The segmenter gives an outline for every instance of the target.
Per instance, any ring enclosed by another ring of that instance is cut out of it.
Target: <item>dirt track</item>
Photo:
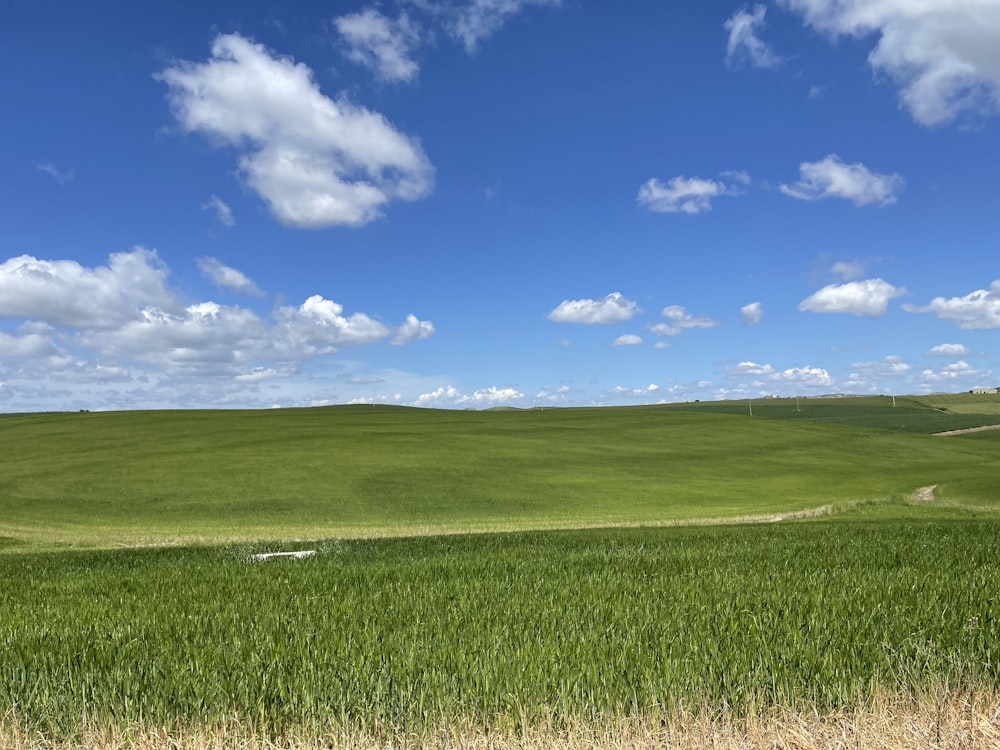
[[[996,424],[992,425],[987,425],[983,426],[960,429],[931,433],[938,436],[948,436],[1000,429],[1000,424]]]

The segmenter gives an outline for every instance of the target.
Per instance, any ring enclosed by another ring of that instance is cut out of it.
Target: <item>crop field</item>
[[[940,501],[995,508],[1000,482],[991,443],[944,438],[898,430],[821,422],[835,420],[838,405],[846,409],[843,419],[861,420],[867,407],[883,422],[884,403],[878,399],[818,400],[802,409],[823,411],[811,421],[680,410],[668,407],[491,412],[447,412],[371,406],[253,412],[154,412],[9,415],[0,418],[0,535],[32,545],[109,547],[140,544],[302,538],[667,523],[791,513],[864,501],[908,498],[917,488],[933,485]]]
[[[926,726],[927,747],[995,747],[1000,738],[1000,567],[1000,468],[993,431],[946,438],[887,425],[880,402],[845,404],[852,413],[809,420],[721,413],[675,407],[456,413],[363,407],[280,411],[14,415],[0,416],[0,747],[197,747],[262,746],[330,746],[549,747],[615,746],[820,747],[778,738],[751,744],[746,729],[768,716],[827,717],[869,712],[874,727],[891,725],[880,705],[909,706],[897,747],[916,747],[913,726]],[[674,745],[662,738],[685,715],[710,727],[698,742],[684,724]],[[315,549],[306,559],[253,560],[254,553]],[[630,727],[648,732],[603,743],[593,737]],[[941,735],[951,708],[961,728]],[[717,732],[727,721],[733,740],[726,746]],[[821,732],[846,726],[824,718]]]
[[[259,730],[324,729],[331,720],[370,730],[379,725],[406,732],[465,721],[491,731],[638,716],[659,719],[681,705],[726,705],[739,712],[775,705],[832,709],[872,700],[878,690],[918,692],[931,687],[996,686],[1000,661],[1000,572],[994,555],[999,523],[937,520],[898,524],[860,519],[849,522],[689,528],[602,530],[319,542],[313,559],[251,562],[252,546],[1,556],[4,671],[0,703],[15,707],[22,726],[56,736],[71,734],[84,720],[109,724],[194,722],[211,725],[235,716]]]

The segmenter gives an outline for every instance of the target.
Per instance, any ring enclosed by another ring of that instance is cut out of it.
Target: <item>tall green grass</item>
[[[880,691],[906,695],[933,689],[997,688],[1000,659],[1000,571],[995,558],[998,522],[914,521],[906,523],[848,522],[693,528],[606,530],[319,542],[317,557],[251,563],[252,546],[78,553],[12,553],[0,557],[1,713],[11,707],[21,726],[49,737],[71,737],[82,725],[209,726],[235,719],[264,733],[305,732],[340,726],[405,733],[456,722],[502,731],[583,721],[595,724],[631,716],[656,719],[681,706],[728,707],[738,713],[773,706],[828,709],[864,705]]]

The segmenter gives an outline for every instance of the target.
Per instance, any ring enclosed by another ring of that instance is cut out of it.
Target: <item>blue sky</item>
[[[761,3],[555,0],[408,0],[373,2],[98,4],[12,0],[3,11],[0,128],[0,411],[295,406],[371,401],[433,407],[603,405],[782,395],[956,392],[1000,382],[1000,0],[777,0]]]

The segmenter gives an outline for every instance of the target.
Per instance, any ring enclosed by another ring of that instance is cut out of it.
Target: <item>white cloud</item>
[[[828,387],[834,384],[834,379],[825,368],[807,366],[799,368],[790,368],[776,373],[771,377],[775,381],[790,383],[807,387]]]
[[[639,205],[653,212],[697,214],[710,211],[712,207],[712,200],[718,196],[738,195],[740,191],[734,184],[719,180],[678,176],[665,183],[653,177],[640,187],[637,199]],[[749,176],[744,172],[727,172],[722,175],[728,176],[743,184],[749,183]]]
[[[895,202],[897,194],[903,189],[905,182],[899,174],[889,175],[874,173],[862,163],[846,164],[836,155],[832,154],[817,162],[804,162],[800,164],[800,180],[792,184],[782,184],[779,189],[785,194],[801,200],[816,200],[828,198],[842,198],[851,200],[857,207],[875,203],[885,206]]]
[[[402,345],[418,339],[426,339],[435,334],[435,328],[432,322],[419,320],[415,315],[409,313],[403,325],[398,328],[395,336],[392,342],[395,345]]]
[[[752,361],[745,361],[728,370],[730,374],[736,376],[769,376],[774,374],[775,370],[770,364],[759,364]]]
[[[166,285],[168,271],[160,261],[155,250],[137,248],[132,251],[112,254],[108,265],[90,269],[70,260],[40,260],[28,255],[11,258],[0,264],[0,318],[29,319],[52,325],[63,325],[72,328],[112,328],[137,318],[141,309],[150,306],[167,309],[177,308],[178,304]]]
[[[215,258],[209,257],[196,258],[197,266],[216,286],[255,298],[261,298],[265,295],[250,278],[238,270],[225,265]]]
[[[911,371],[912,367],[903,357],[896,355],[888,355],[882,360],[878,361],[860,362],[852,363],[851,369],[857,376],[867,379],[877,378],[898,377],[905,375]]]
[[[477,390],[471,395],[464,394],[451,385],[442,386],[431,392],[420,394],[412,404],[414,406],[432,408],[447,408],[466,407],[485,408],[501,405],[516,405],[522,403],[525,397],[523,393],[511,387],[501,388],[494,386]]]
[[[946,124],[965,112],[979,115],[996,113],[1000,106],[1000,2],[995,0],[831,0],[780,0],[781,4],[801,14],[807,24],[835,39],[844,35],[860,38],[878,34],[879,40],[867,58],[873,69],[889,76],[900,88],[901,101],[917,122],[928,126]]]
[[[786,391],[790,388],[828,388],[834,384],[835,380],[826,369],[812,366],[796,367],[780,370],[769,364],[761,364],[751,361],[745,361],[728,369],[728,376],[736,378],[754,378],[753,385],[759,388],[777,389]],[[722,395],[747,397],[751,394],[745,390],[740,390],[734,393],[728,392]]]
[[[530,6],[559,6],[562,0],[472,0],[458,8],[449,24],[449,30],[453,36],[460,40],[469,54],[475,53],[480,41],[491,36],[500,30],[508,19]]]
[[[201,384],[203,392],[225,388],[224,383],[251,383],[297,372],[303,363],[343,346],[373,344],[395,335],[394,343],[404,343],[433,334],[433,324],[411,315],[397,330],[360,312],[345,316],[342,305],[315,294],[299,306],[278,306],[267,320],[246,307],[222,305],[211,301],[181,303],[179,295],[166,285],[168,271],[153,250],[140,249],[111,255],[109,265],[90,269],[71,261],[42,261],[26,255],[0,263],[0,319],[19,321],[14,331],[0,330],[0,372],[24,394],[40,382],[61,383],[139,381],[130,368],[137,366],[146,383],[167,377],[210,377]],[[220,283],[248,291],[256,288],[245,276],[213,259],[200,259],[199,265]],[[169,403],[182,404],[197,396],[174,392]],[[52,408],[47,402],[28,403],[37,408]],[[159,393],[151,403],[148,393],[143,404],[159,403]]]
[[[281,330],[281,340],[284,345],[291,344],[309,351],[325,353],[338,346],[376,343],[388,337],[390,333],[388,326],[362,313],[355,313],[349,316],[343,316],[343,305],[319,295],[313,295],[298,307],[287,306],[278,308],[274,314]]]
[[[948,388],[958,388],[963,385],[970,388],[983,384],[987,378],[993,377],[991,371],[978,369],[963,360],[960,360],[949,364],[939,370],[926,369],[921,372],[920,379],[927,387],[939,386],[944,383]]]
[[[620,292],[614,292],[599,300],[588,299],[572,300],[564,300],[548,315],[548,319],[554,322],[609,325],[628,321],[639,311],[637,303],[626,298]]]
[[[904,305],[905,310],[912,313],[934,313],[938,318],[951,321],[957,324],[959,328],[967,330],[983,330],[1000,328],[1000,280],[994,280],[989,290],[976,290],[964,296],[948,298],[936,297],[927,306]]]
[[[230,207],[217,196],[213,194],[205,203],[201,204],[202,210],[214,210],[219,221],[226,226],[234,226],[236,222]]]
[[[662,315],[667,322],[653,325],[649,329],[658,336],[677,336],[685,329],[698,328],[711,328],[717,326],[718,322],[705,315],[691,315],[684,307],[677,305],[670,305],[662,309]]]
[[[764,311],[760,302],[753,302],[741,307],[741,316],[744,324],[748,326],[754,326],[760,323],[764,315]]]
[[[783,62],[758,35],[765,25],[766,6],[757,3],[751,12],[744,9],[733,14],[723,25],[729,33],[726,54],[726,64],[731,67],[745,62],[755,68],[776,68]]]
[[[623,334],[617,338],[612,342],[612,346],[618,347],[619,346],[633,346],[642,344],[642,339],[640,336],[633,334]]]
[[[393,82],[409,82],[415,79],[419,71],[419,66],[411,56],[420,39],[418,29],[404,12],[394,21],[384,16],[376,8],[368,8],[361,11],[336,18],[335,24],[346,45],[345,54],[351,61],[369,68],[382,80]]]
[[[844,313],[871,318],[880,317],[886,313],[889,300],[906,294],[907,290],[902,287],[895,287],[882,279],[877,278],[868,280],[828,285],[801,302],[797,308],[801,311],[807,311],[819,313]]]
[[[935,346],[926,353],[930,356],[939,356],[946,357],[965,356],[969,354],[969,350],[962,344],[946,343]]]
[[[240,150],[239,165],[244,181],[266,201],[273,215],[284,224],[308,229],[340,225],[361,226],[379,217],[384,206],[392,199],[415,200],[426,196],[432,188],[433,169],[418,142],[395,130],[382,115],[352,103],[344,96],[333,101],[320,91],[309,68],[236,34],[218,36],[212,45],[212,57],[205,63],[182,62],[159,73],[157,78],[167,84],[169,101],[174,115],[186,132],[202,132],[216,142],[229,144]]]
[[[64,170],[60,169],[50,162],[36,164],[36,169],[46,173],[53,177],[59,185],[65,185],[72,181],[74,177],[74,170]]]

